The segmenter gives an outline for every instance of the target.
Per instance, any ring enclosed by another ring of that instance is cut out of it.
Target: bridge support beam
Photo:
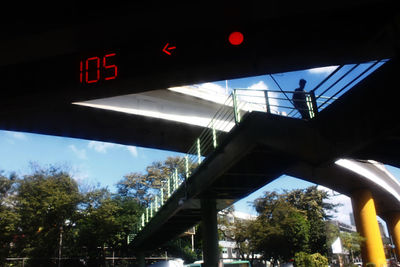
[[[204,262],[203,266],[212,267],[218,267],[219,257],[218,234],[217,218],[216,199],[202,199],[201,202],[202,217],[203,235],[203,258]]]
[[[372,194],[369,190],[363,189],[359,189],[361,190],[354,191],[351,196],[354,215],[358,232],[366,239],[362,246],[362,258],[364,263],[373,263],[377,266],[387,266],[385,256],[383,245],[377,219],[376,214],[375,204],[373,199]]]
[[[391,212],[385,216],[385,220],[388,226],[390,234],[392,237],[395,247],[395,252],[397,259],[400,259],[400,212]]]

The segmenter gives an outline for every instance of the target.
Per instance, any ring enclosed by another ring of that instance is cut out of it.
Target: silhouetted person
[[[306,97],[306,93],[304,90],[305,85],[307,80],[301,79],[299,81],[299,88],[295,89],[295,92],[294,92],[292,97],[293,103],[295,107],[299,112],[301,115],[303,119],[310,119],[309,109],[307,103]]]

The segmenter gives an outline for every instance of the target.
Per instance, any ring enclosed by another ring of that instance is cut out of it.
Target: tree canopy
[[[21,177],[11,173],[8,177],[0,173],[0,263],[8,256],[29,256],[31,266],[45,266],[54,265],[59,257],[67,257],[84,258],[87,266],[104,266],[107,251],[114,251],[117,256],[129,255],[128,237],[133,231],[145,207],[166,183],[167,180],[176,169],[181,180],[185,175],[185,161],[178,157],[170,157],[162,162],[154,162],[142,173],[134,172],[126,175],[116,184],[117,192],[113,193],[107,188],[96,186],[83,191],[74,179],[65,171],[59,168],[51,167],[46,169],[36,168],[28,175]],[[291,260],[297,252],[327,254],[326,220],[330,218],[327,212],[334,209],[335,205],[327,203],[328,194],[314,187],[281,192],[267,192],[261,197],[255,200],[253,204],[258,214],[257,218],[250,220],[235,218],[231,220],[223,216],[219,218],[219,230],[221,237],[236,242],[238,252],[241,258],[251,260],[255,254],[261,254],[266,260]],[[194,241],[198,250],[192,251],[190,238],[186,236],[179,237],[155,251],[155,255],[161,255],[166,251],[189,261],[199,259],[201,244],[199,237],[201,233],[201,226],[197,226],[198,234]],[[233,208],[225,210],[225,215],[233,215]],[[75,261],[70,266],[79,266],[81,262]],[[348,249],[357,252],[356,246]],[[191,171],[196,165],[190,165]]]
[[[171,157],[162,162],[155,162],[146,168],[145,173],[131,173],[127,175],[117,183],[117,192],[113,193],[107,188],[96,186],[91,186],[83,190],[67,172],[61,168],[51,166],[45,169],[33,164],[32,173],[21,177],[14,174],[7,176],[0,172],[0,266],[4,261],[6,257],[29,257],[28,266],[54,266],[57,262],[59,257],[66,258],[73,258],[68,266],[79,266],[83,264],[77,259],[85,259],[85,266],[104,266],[106,254],[112,251],[118,256],[133,255],[129,249],[128,236],[133,233],[143,211],[145,207],[176,168],[182,179],[184,174],[184,161],[178,157]],[[189,260],[197,259],[197,255],[191,251],[191,241],[186,237],[180,237],[170,242],[163,247],[162,255],[166,250]],[[155,252],[161,255],[161,251]]]
[[[220,219],[220,232],[225,238],[236,242],[238,251],[242,259],[252,259],[251,255],[260,254],[267,260],[278,261],[276,260],[287,261],[293,259],[297,252],[302,252],[310,254],[319,253],[326,256],[328,251],[326,228],[326,220],[330,219],[328,211],[333,210],[336,206],[325,201],[328,197],[327,192],[318,190],[316,186],[312,186],[305,189],[298,189],[290,191],[284,190],[281,194],[275,191],[271,192],[267,192],[261,197],[255,200],[253,204],[258,214],[257,218],[250,220],[244,220],[234,217],[233,221],[225,218]],[[224,212],[226,216],[232,216],[233,212],[231,208]]]
[[[303,246],[303,251],[313,253],[320,253],[325,256],[328,252],[326,229],[326,225],[325,221],[332,218],[328,213],[328,211],[334,210],[337,205],[323,201],[328,199],[329,195],[326,191],[318,190],[317,186],[313,186],[303,189],[296,189],[291,191],[285,190],[280,194],[276,192],[266,192],[263,197],[256,199],[254,203],[254,207],[259,214],[260,219],[267,223],[268,226],[274,225],[277,221],[281,227],[294,227],[285,223],[288,219],[293,221],[299,230],[305,234],[303,237],[307,239],[307,246]],[[292,253],[285,255],[293,258]],[[292,236],[293,240],[298,240],[296,236]],[[286,210],[287,215],[281,215],[281,212],[285,213]],[[297,244],[297,249],[303,245]],[[277,220],[279,217],[281,221]]]
[[[105,257],[104,248],[107,247],[117,251],[122,254],[127,252],[127,237],[131,233],[143,208],[137,199],[112,193],[106,188],[93,188],[85,192],[81,192],[77,183],[67,172],[55,167],[44,169],[36,167],[31,174],[19,177],[12,173],[9,178],[0,174],[0,265],[6,257],[14,256],[31,258],[29,264],[33,266],[53,266],[58,257],[87,257],[89,266],[100,266]],[[79,262],[74,262],[70,266],[79,266]]]

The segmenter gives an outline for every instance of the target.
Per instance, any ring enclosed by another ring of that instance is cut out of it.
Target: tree
[[[141,205],[147,206],[150,201],[155,195],[159,193],[160,188],[165,184],[167,179],[171,176],[174,170],[177,169],[180,179],[184,179],[185,173],[185,160],[180,157],[169,157],[163,162],[159,162],[161,161],[154,162],[146,168],[146,172],[144,173],[135,172],[124,176],[124,178],[117,183],[118,193],[119,195],[133,198],[137,200]]]
[[[161,255],[167,251],[169,255],[173,255],[174,257],[178,257],[183,259],[186,263],[191,263],[197,260],[198,260],[198,256],[191,248],[191,239],[189,235],[183,235],[178,237],[171,240],[165,244],[158,250],[158,254]]]
[[[88,266],[97,266],[104,265],[105,257],[105,247],[115,244],[117,241],[117,235],[120,230],[120,226],[117,219],[118,214],[122,208],[118,206],[118,203],[112,199],[111,194],[106,188],[99,188],[89,192],[84,196],[84,200],[80,205],[79,214],[76,226],[78,238],[77,242],[78,246],[86,248],[86,254],[88,257]]]
[[[274,207],[274,209],[266,216],[261,215],[257,219],[257,223],[259,231],[255,240],[257,249],[259,251],[263,254],[265,259],[282,260],[287,261],[293,258],[295,253],[299,251],[309,252],[309,223],[304,212],[298,210],[283,201],[279,201]]]
[[[323,201],[328,198],[327,192],[319,190],[315,186],[304,189],[298,189],[290,191],[285,190],[282,194],[275,192],[266,192],[263,197],[255,200],[254,206],[259,214],[258,220],[261,227],[258,248],[263,253],[266,258],[281,259],[286,260],[292,258],[296,252],[319,253],[326,255],[328,251],[326,243],[325,225],[325,220],[330,218],[326,211],[334,209],[337,206]],[[284,248],[282,251],[278,248]]]
[[[67,247],[65,255],[77,256],[86,258],[88,266],[103,266],[105,263],[105,259],[107,252],[114,252],[119,256],[128,255],[128,235],[132,233],[142,211],[142,208],[136,199],[111,193],[107,188],[103,188],[98,185],[97,187],[91,187],[82,194],[81,201],[78,206],[73,219],[73,224],[69,224],[71,235],[65,241]]]
[[[32,174],[18,180],[17,193],[15,197],[16,208],[21,219],[18,225],[19,230],[18,234],[21,238],[17,240],[17,246],[22,255],[27,255],[33,259],[38,258],[49,258],[58,256],[60,233],[65,222],[72,219],[77,206],[80,201],[80,196],[77,184],[68,174],[57,168],[52,167],[47,170],[38,169]],[[49,262],[36,263],[37,267],[43,264],[48,266]],[[63,234],[68,234],[65,230]]]
[[[327,258],[318,253],[310,254],[303,252],[298,252],[297,254],[296,252],[294,259],[294,263],[296,267],[327,267],[329,266],[328,262],[329,263]]]
[[[146,168],[146,172],[142,173],[135,172],[127,175],[117,183],[118,193],[122,199],[129,198],[136,200],[142,208],[146,207],[153,200],[155,196],[159,194],[162,187],[166,189],[167,180],[176,171],[180,180],[183,181],[186,175],[186,162],[184,158],[180,157],[169,157],[164,161],[160,161],[154,162]],[[197,256],[191,252],[190,243],[186,237],[179,237],[162,247],[162,252],[159,249],[159,253],[163,253],[166,251],[178,257],[182,256],[188,260],[194,259]],[[188,162],[189,171],[192,171],[196,166],[196,164],[192,164]],[[164,198],[167,197],[166,191],[164,191]]]
[[[259,253],[263,255],[265,259],[277,261],[278,260],[288,260],[292,258],[297,251],[308,251],[309,231],[309,223],[306,218],[305,212],[300,211],[294,208],[280,198],[278,194],[274,193],[263,199],[263,203],[267,208],[254,220],[245,220],[234,217],[232,208],[225,210],[223,215],[219,219],[219,230],[224,238],[230,241],[234,241],[236,244],[237,251],[242,259],[246,260],[250,260],[254,259],[254,255]]]
[[[298,189],[290,191],[284,191],[284,196],[289,203],[295,208],[306,212],[307,219],[310,224],[310,234],[309,247],[311,253],[320,253],[326,256],[329,250],[326,234],[326,221],[333,217],[326,212],[331,211],[335,209],[338,205],[323,201],[329,198],[328,192],[320,190],[318,190],[317,186],[312,186],[305,189]]]
[[[339,235],[341,241],[343,246],[350,254],[350,256],[353,263],[354,261],[354,257],[355,255],[359,255],[361,252],[361,245],[365,240],[366,239],[359,234],[360,233],[354,232],[341,232]]]
[[[3,176],[0,171],[0,265],[2,264],[9,253],[11,248],[11,244],[17,232],[17,227],[19,222],[20,216],[15,210],[14,191],[15,193],[16,176],[12,173],[9,178]]]
[[[77,184],[66,172],[57,167],[50,167],[46,170],[34,164],[32,173],[21,178],[12,174],[9,179],[0,173],[0,264],[12,252],[17,256],[27,256],[31,258],[29,264],[33,266],[54,266],[59,256],[66,257],[84,257],[89,259],[89,265],[98,266],[104,263],[106,247],[120,255],[127,255],[128,247],[128,235],[132,233],[139,219],[143,208],[138,200],[130,197],[111,193],[107,188],[93,187],[81,193]],[[71,262],[72,266],[80,266],[79,262]]]
[[[128,255],[128,235],[134,231],[137,224],[144,209],[135,199],[128,197],[124,197],[117,194],[113,196],[113,200],[120,209],[118,209],[115,215],[119,230],[118,231],[113,239],[112,247],[117,250],[118,250],[123,254]]]

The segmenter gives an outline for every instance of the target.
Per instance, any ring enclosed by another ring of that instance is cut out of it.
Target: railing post
[[[189,177],[189,164],[188,155],[186,155],[185,158],[185,175],[186,181]]]
[[[141,223],[141,227],[144,227],[145,225],[145,213],[142,214]]]
[[[232,96],[233,100],[233,104],[234,114],[235,123],[238,124],[240,123],[240,113],[239,111],[237,97],[236,90],[233,90]]]
[[[170,181],[171,187],[171,195],[174,193],[175,189],[175,177],[173,172],[170,177],[171,177],[171,183]]]
[[[160,203],[161,205],[159,206],[163,206],[164,202],[164,196],[163,191],[164,191],[162,187],[161,186],[160,195]]]
[[[146,223],[150,222],[149,221],[149,209],[147,206],[146,211]]]
[[[158,197],[159,196],[155,195],[155,202],[154,200],[155,204],[155,209],[154,207],[156,213],[158,210]]]
[[[215,127],[213,122],[212,127],[212,132],[213,140],[213,144],[214,150],[217,146],[217,140]]]
[[[167,200],[169,198],[171,194],[170,193],[170,185],[171,187],[170,182],[170,177],[168,177],[167,180]]]
[[[174,172],[172,172],[171,177],[171,181],[172,193],[171,195],[175,192],[176,188],[176,185],[175,176]]]
[[[172,185],[173,191],[174,192],[175,192],[177,188],[176,187],[176,183],[177,185],[176,180],[175,173],[172,173],[172,181],[173,187]]]
[[[265,97],[266,109],[266,111],[267,113],[271,113],[269,101],[268,91],[266,89],[264,92]]]
[[[200,140],[198,137],[197,142],[197,147],[198,161],[199,166],[201,163],[201,151]]]
[[[318,108],[315,95],[314,91],[310,91],[309,94],[310,94],[312,107],[313,113],[315,117],[318,113]]]
[[[150,218],[154,217],[153,216],[153,203],[151,200],[150,205]]]
[[[174,172],[175,176],[175,180],[176,184],[175,183],[175,188],[176,190],[179,186],[179,180],[177,179],[179,179],[178,175],[178,171],[176,167]]]

